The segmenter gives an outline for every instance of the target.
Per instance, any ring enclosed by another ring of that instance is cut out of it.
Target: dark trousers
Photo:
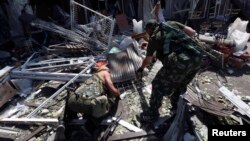
[[[162,67],[156,75],[153,81],[152,82],[152,91],[149,104],[150,104],[149,111],[147,112],[153,116],[159,116],[159,111],[158,111],[162,104],[163,96],[169,96],[171,104],[172,104],[172,109],[176,109],[178,100],[180,94],[182,94],[186,92],[187,86],[194,77],[198,71],[198,70],[191,71],[191,72],[187,74],[184,72],[182,72],[174,73],[175,70],[167,68],[168,67]]]

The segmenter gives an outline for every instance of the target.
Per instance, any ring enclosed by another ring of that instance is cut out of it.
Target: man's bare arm
[[[120,96],[120,93],[118,89],[116,88],[115,87],[111,79],[109,72],[105,72],[104,75],[105,80],[105,84],[110,92],[113,94],[118,97]]]

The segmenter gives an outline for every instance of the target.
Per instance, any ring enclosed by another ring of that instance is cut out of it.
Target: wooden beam
[[[12,87],[9,82],[5,81],[7,82],[0,83],[0,107],[1,107],[6,103],[15,95],[17,90]]]
[[[122,140],[126,140],[138,138],[150,136],[155,134],[156,133],[152,131],[150,132],[142,131],[140,132],[129,132],[119,135],[113,135],[108,138],[108,141],[113,141]]]
[[[49,124],[56,124],[58,123],[58,119],[46,119],[30,118],[4,118],[0,120],[0,122],[6,122],[19,123],[28,124],[32,123],[36,124],[40,123]]]
[[[30,134],[25,136],[22,138],[15,139],[15,141],[27,141],[33,137],[44,129],[45,129],[45,126],[41,126],[39,127],[38,127],[35,131]]]

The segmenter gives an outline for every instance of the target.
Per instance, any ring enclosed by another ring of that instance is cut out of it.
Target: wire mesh
[[[132,92],[136,92],[140,89],[142,89],[148,85],[152,83],[151,82],[160,68],[161,68],[161,63],[159,66],[159,62],[155,62],[157,63],[152,63],[147,67],[149,71],[149,74],[146,76],[141,77],[137,77],[134,79],[128,81],[118,82],[113,84],[120,90],[120,92],[130,91]]]
[[[115,20],[89,8],[73,0],[71,0],[71,29],[83,36],[95,41],[99,46],[106,48],[108,48],[110,45],[113,32],[114,24]]]

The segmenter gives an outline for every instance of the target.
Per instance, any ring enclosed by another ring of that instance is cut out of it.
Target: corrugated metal
[[[140,67],[142,62],[142,58],[137,55],[135,50],[133,46],[129,47],[125,50],[121,52],[112,54],[109,54],[108,57],[109,64],[108,66],[110,70],[111,74],[112,81],[115,83],[120,82],[136,79],[136,76],[135,71]]]
[[[227,116],[231,115],[234,111],[231,109],[227,107],[221,103],[220,103],[216,101],[207,101],[200,96],[201,95],[196,94],[189,89],[186,91],[188,92],[185,96],[184,94],[184,99],[185,99],[194,105],[209,113],[210,113],[220,116]]]
[[[139,56],[137,55],[139,54],[135,53],[139,51],[136,51],[134,47],[131,47],[127,49],[127,52],[128,56],[132,62],[134,66],[135,70],[137,70],[142,64],[142,58]]]

